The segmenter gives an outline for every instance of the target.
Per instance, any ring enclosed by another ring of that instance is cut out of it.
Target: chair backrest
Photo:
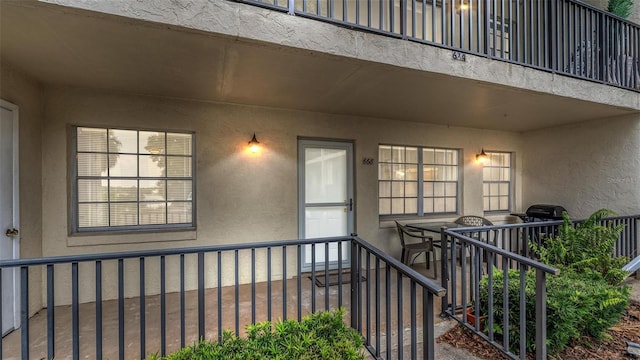
[[[473,227],[471,226],[492,226],[493,224],[491,221],[483,217],[472,215],[465,215],[467,216],[462,216],[455,220],[454,222],[457,224]]]
[[[407,232],[406,228],[401,224],[397,221],[394,222],[396,222],[398,234],[403,248],[405,247],[404,233]]]

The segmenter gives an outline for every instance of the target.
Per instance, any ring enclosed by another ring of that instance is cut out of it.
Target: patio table
[[[409,223],[405,224],[405,226],[421,231],[426,231],[439,234],[441,233],[441,228],[444,227],[449,228],[453,228],[462,227],[462,225],[452,222],[445,222],[439,221],[441,222],[429,222],[413,223]]]

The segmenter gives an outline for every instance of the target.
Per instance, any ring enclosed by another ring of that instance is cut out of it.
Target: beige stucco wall
[[[42,185],[41,126],[43,118],[42,105],[42,89],[40,84],[5,62],[1,62],[0,69],[0,98],[14,104],[19,107],[19,169],[20,222],[19,226],[20,234],[20,257],[25,258],[42,257]],[[39,310],[42,306],[41,299],[41,270],[33,268],[29,275],[31,287],[29,292],[30,310],[32,314]]]
[[[640,115],[629,116],[593,121],[562,127],[541,130],[524,134],[524,145],[527,150],[524,156],[525,167],[523,175],[523,201],[525,205],[535,203],[548,203],[564,205],[573,218],[584,218],[600,208],[608,208],[622,215],[640,214]]]
[[[360,118],[255,107],[134,96],[80,88],[47,86],[45,92],[45,113],[43,174],[43,224],[44,230],[43,253],[47,256],[240,243],[297,238],[297,137],[310,137],[353,140],[355,144],[356,198],[356,226],[359,235],[390,254],[399,257],[400,247],[393,228],[379,222],[377,212],[377,165],[362,165],[361,158],[377,158],[378,143],[421,145],[462,148],[464,156],[462,212],[466,214],[482,214],[482,171],[473,160],[481,148],[516,152],[518,175],[522,151],[520,134],[448,127],[388,120]],[[85,125],[100,125],[196,131],[197,231],[113,236],[68,236],[67,221],[67,128],[68,124]],[[255,158],[248,157],[245,152],[247,142],[254,131],[264,146],[262,156]],[[117,294],[114,275],[106,276],[107,271],[115,271],[116,264],[107,264],[105,268],[105,296],[113,298]],[[157,263],[149,261],[147,291],[157,291]],[[56,286],[69,286],[69,270],[60,268],[57,272]],[[206,279],[209,286],[215,286],[216,262],[208,262]],[[233,282],[232,259],[225,258],[224,285]],[[81,279],[93,284],[93,268],[81,267]],[[137,263],[131,262],[127,267],[127,279],[138,279]],[[90,301],[94,295],[92,286],[82,287],[81,301]],[[126,280],[128,296],[138,294],[137,286]],[[250,280],[249,265],[241,268],[241,281]],[[56,293],[58,303],[68,302],[69,292]],[[194,257],[186,261],[189,269],[196,270]],[[257,269],[264,269],[264,258],[258,255]],[[169,291],[178,290],[175,276],[169,286]],[[289,276],[296,274],[293,260],[287,271]],[[493,220],[504,221],[506,216],[498,216]],[[515,180],[520,193],[519,174]],[[281,274],[281,270],[274,270],[275,278]],[[247,261],[248,253],[240,255]],[[295,259],[293,251],[288,259]],[[171,265],[175,275],[174,261]]]

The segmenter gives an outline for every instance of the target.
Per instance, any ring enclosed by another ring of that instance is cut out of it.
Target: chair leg
[[[402,248],[404,249],[402,249],[401,261],[404,265],[405,261],[405,253],[406,249]]]

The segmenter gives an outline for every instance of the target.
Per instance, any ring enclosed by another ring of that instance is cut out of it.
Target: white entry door
[[[15,259],[19,257],[19,239],[18,226],[19,222],[17,177],[18,173],[18,110],[17,106],[0,99],[0,260]],[[19,301],[17,270],[11,269],[3,269],[1,275],[2,299],[2,315],[1,334],[4,335],[10,331],[19,327],[18,305]]]
[[[304,239],[325,237],[346,236],[354,232],[353,163],[353,144],[348,142],[305,140],[300,139],[298,144],[299,170],[299,237]],[[348,268],[350,244],[344,241],[339,252],[337,243],[329,245],[329,268],[337,268],[340,254],[342,258],[342,265]],[[308,245],[302,248],[303,272],[311,269],[313,258],[312,246]],[[323,269],[326,263],[325,258],[326,249],[324,245],[317,245],[315,249],[315,259],[316,269]]]

